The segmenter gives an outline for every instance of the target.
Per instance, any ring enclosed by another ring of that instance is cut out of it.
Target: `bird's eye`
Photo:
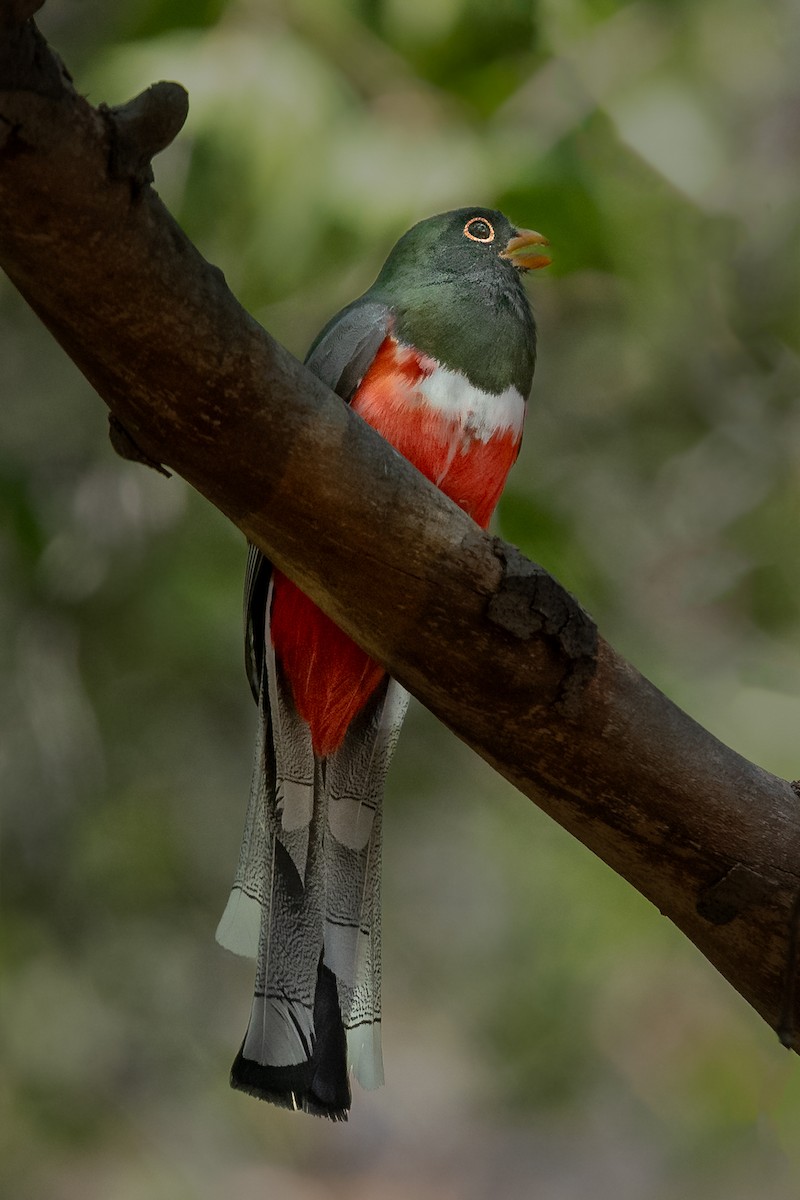
[[[468,238],[472,240],[484,243],[491,243],[495,237],[495,232],[490,222],[484,218],[474,217],[467,221],[463,231],[464,235]]]

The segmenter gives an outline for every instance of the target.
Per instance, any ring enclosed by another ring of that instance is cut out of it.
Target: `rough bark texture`
[[[599,637],[588,615],[552,578],[510,546],[482,532],[256,324],[230,295],[221,272],[202,259],[150,189],[150,157],[177,133],[186,113],[186,95],[176,84],[158,84],[123,108],[95,110],[80,97],[28,18],[37,3],[5,0],[0,21],[0,265],[110,408],[114,445],[126,457],[168,466],[193,484],[436,714],[514,784],[634,885],[682,930],[793,1049],[797,1047],[797,904],[800,881],[800,800],[795,790],[725,747],[669,701]]]

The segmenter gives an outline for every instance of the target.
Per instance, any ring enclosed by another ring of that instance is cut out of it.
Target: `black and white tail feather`
[[[338,1120],[346,1119],[350,1103],[350,1069],[364,1088],[375,1088],[383,1082],[380,1028],[381,957],[380,940],[381,809],[386,774],[407,706],[407,692],[388,678],[351,726],[340,748],[325,759],[315,758],[307,725],[297,714],[273,653],[268,624],[271,598],[270,564],[251,546],[245,594],[248,670],[261,713],[246,823],[234,885],[216,935],[219,942],[233,952],[258,958],[255,988],[248,1030],[231,1072],[231,1086],[272,1102]]]
[[[308,728],[295,712],[289,690],[276,667],[269,630],[272,568],[258,550],[250,547],[245,582],[245,656],[248,675],[260,717],[248,812],[235,882],[216,936],[231,951],[258,958],[256,985],[248,1030],[230,1075],[233,1086],[278,1104],[344,1120],[350,1104],[349,1068],[364,1087],[377,1087],[383,1080],[380,1035],[380,899],[381,807],[386,774],[409,698],[394,680],[385,681],[353,724],[337,752],[321,761],[314,757]],[[391,317],[387,304],[362,297],[333,318],[312,345],[306,365],[348,404],[388,331]]]

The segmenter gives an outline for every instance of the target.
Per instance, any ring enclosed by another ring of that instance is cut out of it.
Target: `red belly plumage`
[[[354,395],[352,407],[484,529],[488,524],[517,453],[521,436],[520,431],[505,427],[484,441],[461,433],[459,418],[447,416],[423,400],[417,386],[437,369],[436,362],[402,345],[389,336],[384,340],[369,371]],[[321,758],[334,752],[340,745],[349,726],[383,679],[386,673],[285,576],[275,570],[270,625],[273,647],[292,692],[299,715],[309,724],[315,754]]]

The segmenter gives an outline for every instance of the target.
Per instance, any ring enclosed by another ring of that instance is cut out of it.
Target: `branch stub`
[[[189,100],[187,91],[179,83],[162,81],[152,85],[133,99],[120,106],[111,107],[101,104],[98,110],[105,119],[109,127],[111,141],[109,157],[109,172],[113,179],[130,179],[137,190],[154,180],[150,160],[172,142],[184,124],[188,114]]]

